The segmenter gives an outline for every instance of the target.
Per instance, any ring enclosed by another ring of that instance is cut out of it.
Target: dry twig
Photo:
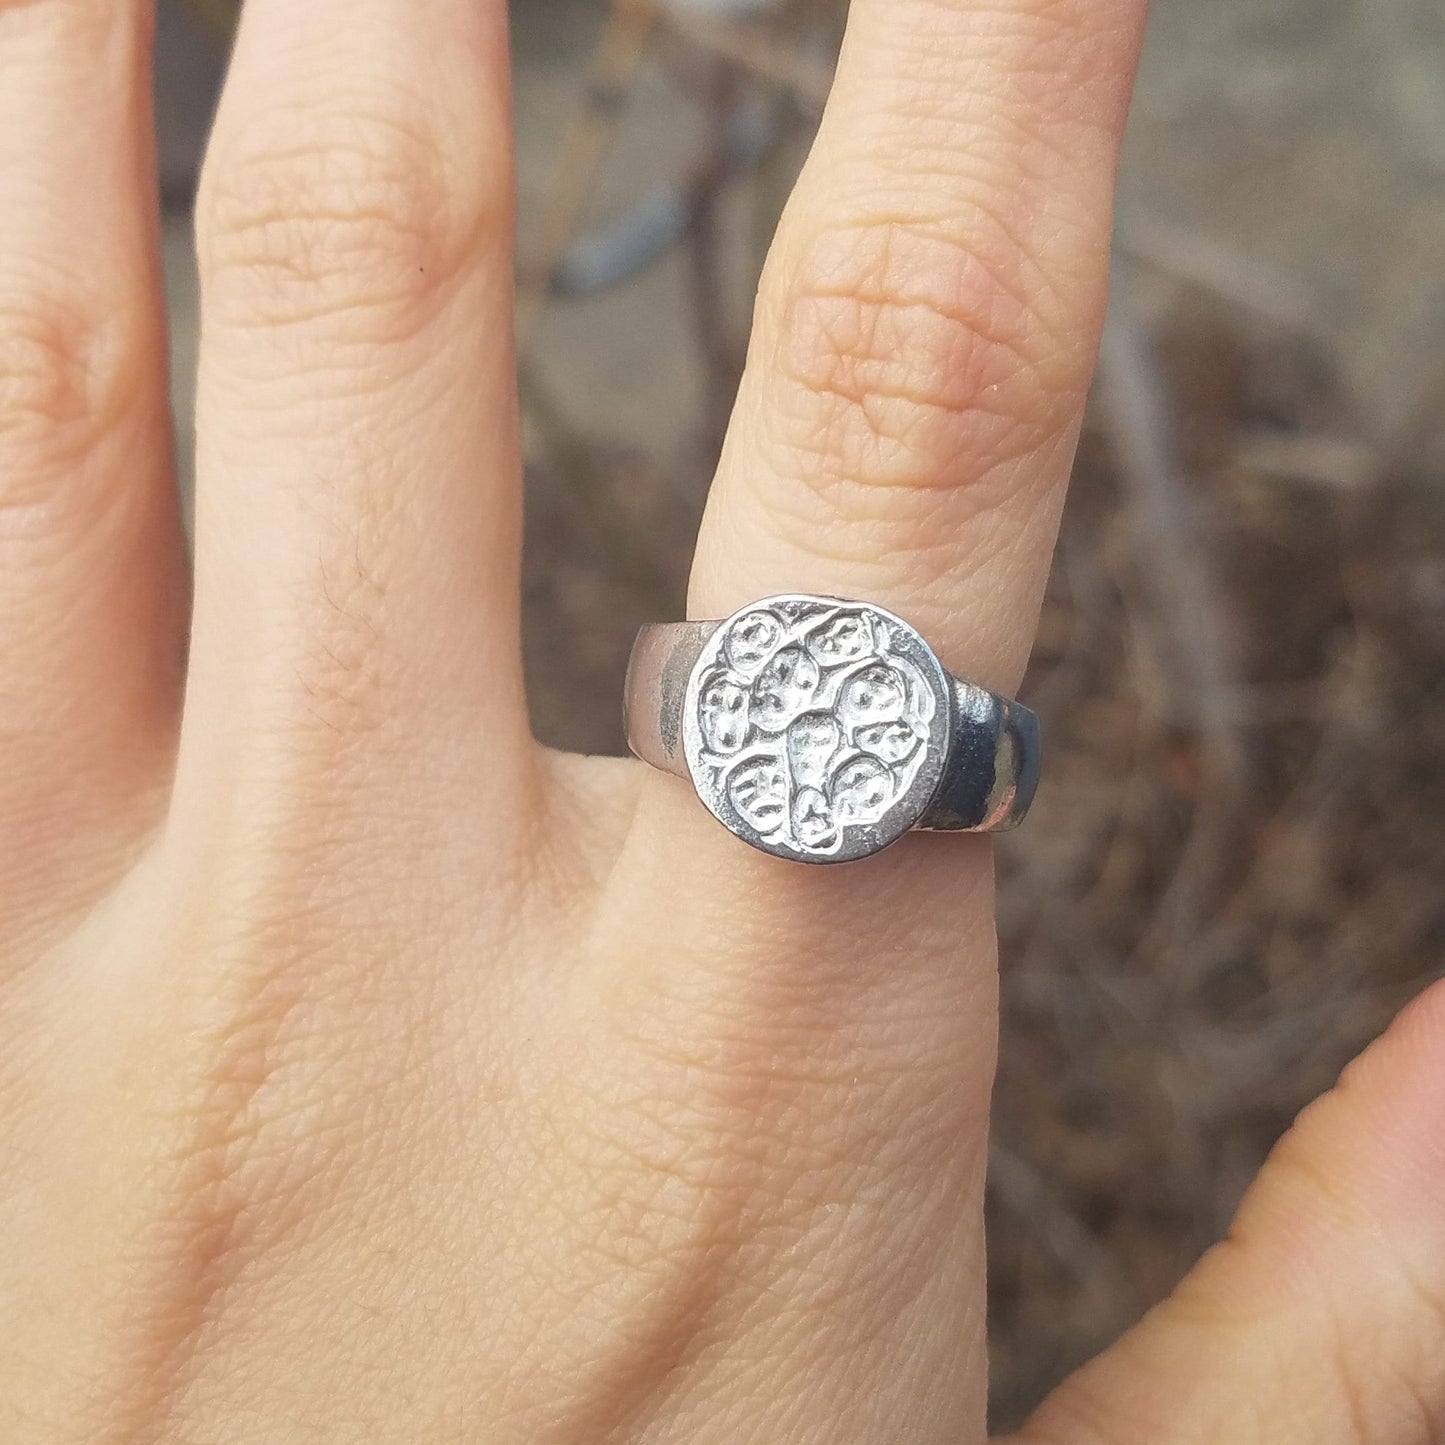
[[[518,258],[517,333],[523,349],[547,298],[552,278],[569,247],[603,161],[611,145],[625,97],[641,63],[658,15],[657,0],[616,0],[606,29],[592,57],[586,88],[586,102],[575,118],[562,145],[561,155],[535,236]]]

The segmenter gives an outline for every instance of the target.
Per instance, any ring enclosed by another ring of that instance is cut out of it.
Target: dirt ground
[[[1001,850],[1005,1030],[989,1205],[997,1415],[1002,1425],[1145,1308],[1224,1227],[1246,1181],[1291,1117],[1445,958],[1445,121],[1445,10],[1432,0],[1157,0],[1121,181],[1118,306],[1026,696],[1045,717],[1051,762],[1034,819]],[[685,233],[650,266],[595,295],[553,298],[528,331],[524,362],[528,447],[527,643],[537,728],[546,740],[583,750],[620,751],[616,700],[630,634],[643,619],[680,613],[688,550],[737,367],[762,241],[808,141],[813,89],[840,12],[833,0],[795,0],[789,25],[765,33],[743,66],[676,36],[654,42],[628,84],[574,232],[597,252],[670,189],[695,201]],[[514,7],[524,266],[560,196],[557,176],[608,7],[600,0],[518,0]],[[161,96],[180,417],[188,404],[195,307],[184,205],[220,62],[216,40],[174,9],[163,18]],[[721,120],[741,108],[764,116],[767,141],[747,163],[719,166]]]

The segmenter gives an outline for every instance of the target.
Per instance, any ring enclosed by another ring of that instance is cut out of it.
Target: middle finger
[[[478,730],[487,728],[491,768],[477,795],[478,817],[503,801],[530,752],[518,652],[519,449],[511,345],[512,188],[506,14],[499,0],[248,0],[197,204],[203,291],[195,644],[177,800],[214,809],[215,780],[264,773],[269,797],[283,787],[314,804],[318,787],[375,797],[377,778],[415,797],[415,761],[432,741],[435,768],[481,767]]]

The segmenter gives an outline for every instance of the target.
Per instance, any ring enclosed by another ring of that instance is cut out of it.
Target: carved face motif
[[[815,861],[845,861],[868,855],[895,840],[922,815],[938,783],[951,725],[948,679],[932,653],[908,624],[878,608],[824,598],[788,595],[753,607],[724,623],[706,645],[690,679],[684,711],[684,746],[692,778],[703,801],[732,831],[766,852]]]

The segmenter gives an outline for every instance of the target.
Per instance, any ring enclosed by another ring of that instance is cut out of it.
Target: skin
[[[173,501],[150,152],[147,5],[138,0],[0,0],[0,1310],[0,1439],[37,1445],[167,1442],[586,1442],[981,1442],[986,1434],[982,1182],[997,1021],[990,851],[981,841],[919,836],[854,869],[805,869],[756,855],[718,829],[681,784],[633,764],[548,755],[529,738],[518,654],[519,431],[510,346],[512,197],[504,6],[497,0],[249,0],[204,177],[197,221],[204,290],[194,605]],[[706,618],[783,589],[863,596],[910,617],[957,672],[1012,690],[1028,652],[1102,314],[1113,172],[1143,17],[1141,0],[857,0],[832,106],[767,268],[749,367],[696,555],[690,611]],[[1406,1445],[1445,1440],[1445,992],[1421,999],[1281,1143],[1224,1242],[1170,1300],[1045,1404],[1016,1445]]]

